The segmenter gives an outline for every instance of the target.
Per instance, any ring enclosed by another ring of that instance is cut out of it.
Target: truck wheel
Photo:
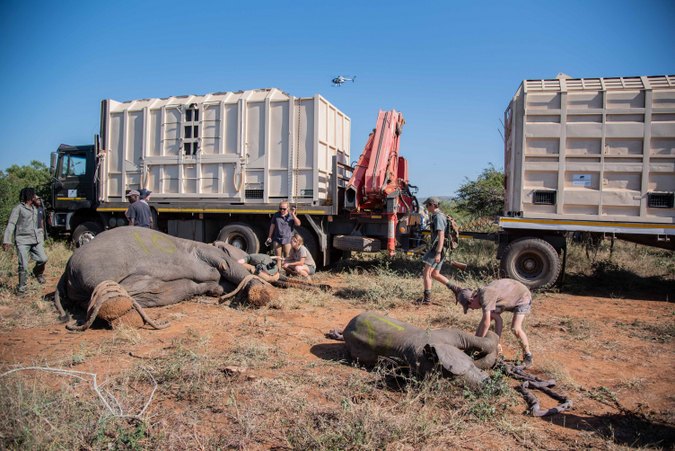
[[[558,254],[552,245],[544,240],[537,238],[523,238],[512,242],[507,247],[501,260],[501,270],[508,277],[521,282],[530,289],[551,287],[557,280],[561,271],[561,262]]]
[[[100,234],[103,230],[102,226],[98,223],[93,221],[85,221],[77,226],[74,231],[71,238],[72,241],[76,247],[80,247],[94,239],[96,235]]]
[[[260,245],[258,238],[253,230],[247,225],[239,223],[235,223],[226,226],[222,228],[218,236],[218,240],[232,245],[250,254],[259,253]]]

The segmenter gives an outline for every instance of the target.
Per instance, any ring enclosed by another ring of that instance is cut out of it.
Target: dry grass
[[[524,405],[500,373],[494,372],[491,383],[481,394],[467,391],[455,381],[432,377],[418,382],[384,368],[372,372],[353,367],[343,361],[323,359],[298,360],[268,342],[275,326],[265,323],[266,318],[244,308],[231,311],[243,317],[236,342],[222,344],[203,329],[185,329],[138,361],[114,368],[117,373],[108,376],[106,387],[128,411],[138,411],[152,387],[144,371],[148,370],[159,384],[155,399],[143,421],[120,419],[107,414],[87,383],[52,376],[23,373],[0,379],[0,447],[8,449],[251,449],[278,447],[292,449],[416,449],[473,447],[543,449],[576,447],[614,449],[651,443],[646,440],[630,442],[613,436],[603,428],[578,433],[571,443],[545,430],[539,421],[512,413]],[[329,272],[315,275],[313,281],[334,283],[334,293],[305,289],[279,290],[279,297],[264,309],[265,315],[301,309],[310,312],[329,306],[339,298],[360,309],[399,310],[399,318],[427,328],[454,327],[473,331],[478,313],[465,315],[454,305],[421,313],[409,305],[422,294],[419,259],[401,256],[392,260],[379,256],[361,256]],[[641,288],[640,276],[670,283],[675,269],[664,253],[650,249],[636,263],[632,245],[616,246],[611,259],[600,250],[593,261],[586,258],[584,247],[571,245],[569,269],[574,290],[614,282],[618,275],[634,274],[625,291],[613,287],[617,297]],[[15,282],[15,259],[0,253],[0,306],[10,314],[0,316],[0,330],[44,326],[57,322],[51,303],[42,301],[38,285],[31,283],[31,293],[17,301],[12,292]],[[110,332],[110,339],[98,345],[84,343],[46,364],[85,370],[103,359],[112,363],[143,343],[146,332],[124,327]],[[494,243],[465,240],[452,258],[469,264],[469,271],[461,272],[446,266],[442,272],[464,286],[477,287],[499,276]],[[584,344],[594,338],[592,324],[562,316],[554,319],[533,321],[528,327],[532,332],[534,351],[546,344],[542,337],[553,336],[556,343],[564,339]],[[602,387],[583,392],[560,361],[537,359],[537,372],[557,380],[561,391],[570,390],[587,399],[611,404],[614,391]],[[651,324],[632,322],[617,324],[617,329],[663,345],[673,340],[672,316]],[[59,277],[70,252],[60,242],[49,245],[48,277]],[[617,390],[640,390],[647,384],[642,378],[626,378],[618,382]],[[434,298],[443,303],[453,300],[447,289],[434,283]],[[317,343],[317,333],[286,338],[301,345]],[[508,332],[502,338],[514,349],[518,345]],[[183,313],[171,313],[173,322],[182,320]],[[222,328],[228,321],[215,319],[212,324]],[[667,431],[654,439],[655,447],[666,447],[658,442]],[[16,301],[25,303],[26,309],[14,309]]]

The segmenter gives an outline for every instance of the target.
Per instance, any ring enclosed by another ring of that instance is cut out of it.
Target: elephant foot
[[[113,329],[117,329],[123,327],[142,328],[145,324],[144,320],[141,316],[135,309],[132,309],[121,316],[120,316],[110,321],[110,324]]]
[[[274,288],[268,285],[264,285],[259,283],[255,284],[250,284],[248,289],[246,298],[249,304],[254,307],[258,308],[267,305],[275,296]]]

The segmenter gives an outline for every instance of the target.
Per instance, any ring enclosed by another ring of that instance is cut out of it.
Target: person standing
[[[492,320],[495,320],[495,332],[500,338],[503,328],[503,322],[500,314],[505,311],[513,313],[511,328],[512,333],[518,338],[523,352],[523,362],[526,367],[530,367],[534,361],[530,350],[528,338],[523,328],[525,316],[531,312],[532,298],[530,290],[520,282],[512,279],[498,279],[483,287],[473,291],[452,285],[451,289],[455,293],[456,303],[462,303],[465,315],[469,309],[481,309],[483,314],[476,331],[476,336],[485,337],[489,329]]]
[[[8,252],[14,244],[16,248],[18,260],[18,271],[19,283],[17,289],[17,293],[26,293],[29,257],[36,261],[33,273],[40,284],[45,284],[44,272],[48,258],[43,247],[44,237],[44,232],[38,229],[38,210],[35,205],[37,197],[33,188],[27,187],[20,191],[20,203],[14,207],[10,215],[3,239],[3,249]],[[42,238],[38,235],[42,232]]]
[[[279,211],[272,216],[267,239],[265,243],[267,245],[273,244],[273,249],[277,257],[281,258],[283,253],[283,257],[288,257],[291,250],[291,240],[295,227],[301,226],[301,221],[297,218],[295,206],[289,212],[289,205],[287,201],[282,201],[279,205]]]
[[[439,209],[440,200],[435,197],[430,197],[423,203],[429,214],[429,222],[432,234],[431,238],[432,242],[430,249],[423,255],[422,260],[424,266],[422,275],[424,292],[421,304],[426,305],[430,304],[431,300],[431,291],[433,280],[439,281],[445,285],[450,289],[451,285],[449,280],[440,273],[445,258],[444,251],[445,232],[448,219]]]
[[[37,210],[37,215],[38,213],[37,219],[38,237],[41,242],[45,242],[44,241],[46,237],[45,228],[45,215],[44,208],[42,204],[42,199],[36,196],[34,204]]]
[[[151,228],[152,224],[152,215],[148,204],[140,201],[140,193],[136,190],[131,190],[127,195],[130,205],[125,214],[129,222],[129,225],[142,227]]]

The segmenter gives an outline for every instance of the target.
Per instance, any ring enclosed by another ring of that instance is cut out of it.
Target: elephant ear
[[[462,375],[466,373],[473,367],[473,363],[472,359],[459,349],[453,346],[445,344],[426,344],[423,349],[423,354],[426,359],[433,364],[441,366],[446,371],[456,376]]]

